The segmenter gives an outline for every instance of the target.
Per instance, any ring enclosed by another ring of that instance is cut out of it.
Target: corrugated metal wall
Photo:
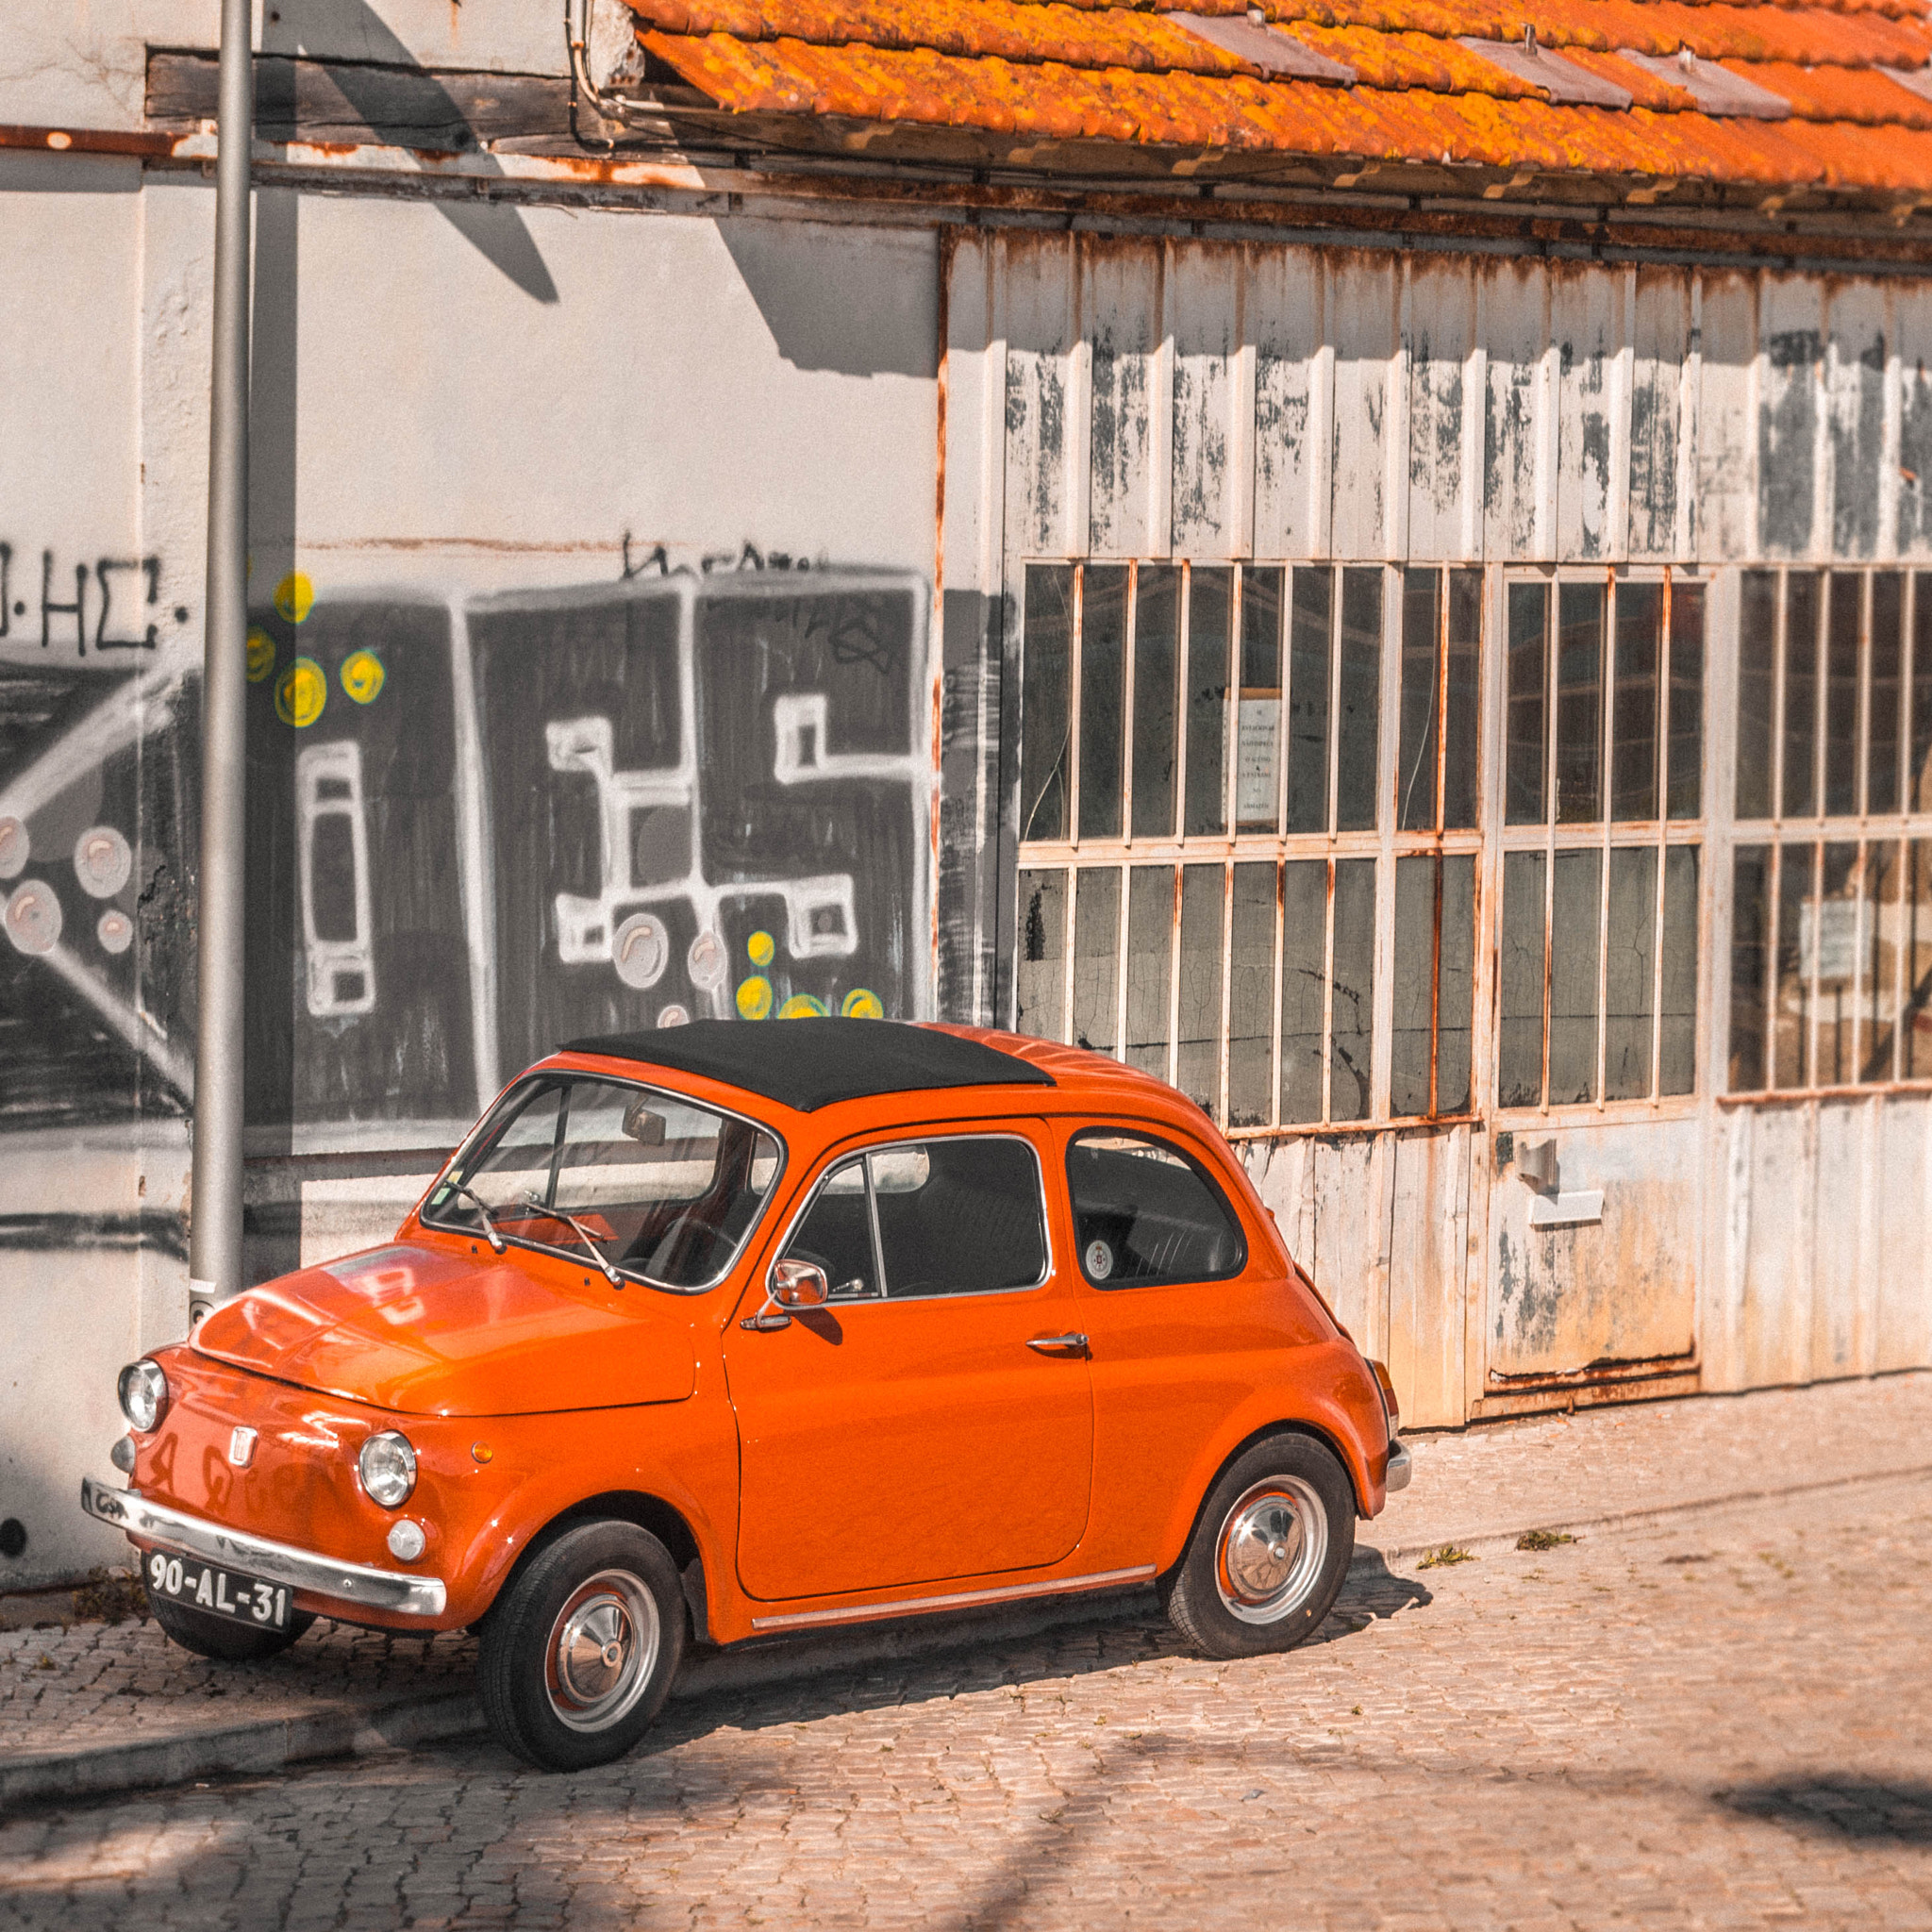
[[[1291,1133],[1250,1145],[1251,1166],[1292,1245],[1367,1348],[1390,1357],[1409,1419],[1432,1424],[1569,1400],[1857,1374],[1932,1360],[1932,1141],[1924,1094],[1735,1103],[1717,1098],[1725,1072],[1736,600],[1733,563],[1932,558],[1931,291],[1921,282],[1124,237],[974,233],[951,245],[947,269],[942,544],[950,687],[972,695],[952,710],[948,744],[978,743],[976,789],[954,887],[971,901],[979,949],[949,975],[951,1009],[1011,1019],[1015,924],[1013,775],[1019,732],[1019,612],[1028,559],[1150,558],[1687,565],[1718,571],[1710,599],[1696,1097],[1549,1112],[1565,1186],[1604,1190],[1601,1225],[1530,1236],[1524,1186],[1498,1172],[1492,1072],[1495,894],[1486,900],[1475,967],[1477,1124]],[[1500,651],[1485,652],[1483,823],[1499,824]],[[975,612],[965,648],[954,599]]]

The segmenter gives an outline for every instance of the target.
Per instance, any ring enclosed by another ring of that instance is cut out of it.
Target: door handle
[[[1030,1339],[1025,1345],[1034,1351],[1045,1354],[1061,1354],[1087,1355],[1089,1346],[1088,1338],[1084,1333],[1067,1333]]]

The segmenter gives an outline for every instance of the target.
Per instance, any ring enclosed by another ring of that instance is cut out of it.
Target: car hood
[[[299,1386],[394,1411],[460,1417],[538,1413],[682,1400],[693,1391],[696,1371],[690,1316],[647,1289],[557,1283],[508,1257],[485,1265],[423,1246],[399,1242],[304,1270],[252,1289],[207,1316],[192,1340],[201,1354]]]

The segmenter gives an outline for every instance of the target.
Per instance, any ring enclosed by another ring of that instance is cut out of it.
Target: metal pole
[[[203,725],[202,818],[197,947],[198,994],[190,1265],[191,1320],[242,1290],[242,1208],[245,739],[247,592],[246,525],[251,216],[252,63],[250,0],[223,0],[220,61]]]

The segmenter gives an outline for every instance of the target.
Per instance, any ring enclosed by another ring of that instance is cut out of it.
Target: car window
[[[707,1286],[725,1273],[772,1191],[782,1158],[776,1139],[754,1124],[655,1089],[598,1077],[552,1074],[530,1079],[506,1096],[431,1193],[424,1208],[425,1223],[480,1234],[485,1212],[499,1236],[582,1256],[592,1249],[620,1270],[659,1286],[690,1291]]]
[[[1107,1128],[1080,1133],[1071,1142],[1066,1162],[1081,1270],[1093,1286],[1108,1289],[1224,1278],[1244,1266],[1245,1249],[1239,1224],[1216,1187],[1197,1162],[1164,1141]]]
[[[785,1257],[812,1261],[824,1269],[833,1300],[911,1299],[1035,1287],[1046,1276],[1047,1252],[1040,1166],[1031,1145],[1014,1136],[958,1136],[927,1141],[892,1143],[844,1163],[828,1174],[785,1249]]]

